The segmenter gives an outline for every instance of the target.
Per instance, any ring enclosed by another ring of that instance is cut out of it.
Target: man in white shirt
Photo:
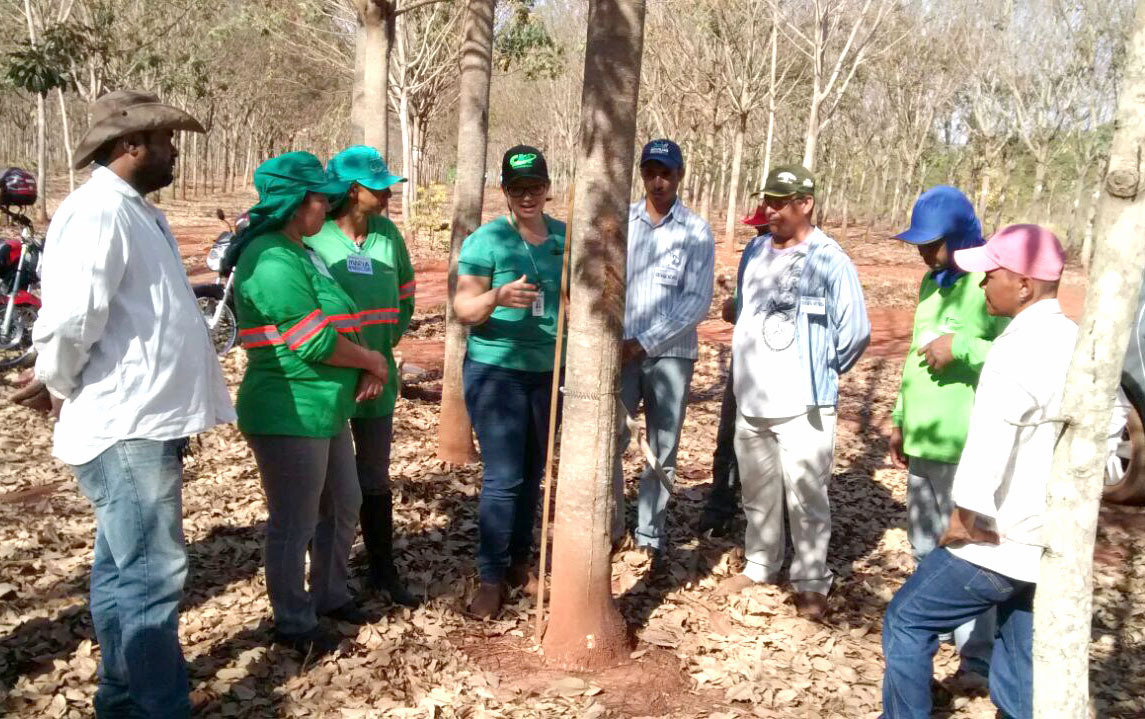
[[[34,327],[35,379],[14,398],[23,404],[58,414],[52,454],[73,467],[81,490],[93,505],[97,525],[92,566],[90,608],[102,658],[95,708],[97,716],[189,717],[188,680],[178,637],[178,608],[187,571],[181,508],[182,452],[189,436],[235,418],[220,367],[165,217],[144,196],[171,183],[177,152],[172,141],[174,129],[204,132],[196,119],[146,93],[119,90],[99,98],[91,107],[92,123],[75,152],[77,170],[95,161],[91,179],[66,198],[57,210],[47,233],[42,282],[43,308]]]
[[[646,463],[640,478],[635,543],[652,561],[652,570],[664,566],[657,561],[666,544],[665,523],[669,497],[674,478],[677,449],[698,347],[697,326],[707,315],[712,300],[714,279],[714,239],[708,223],[678,200],[678,188],[685,172],[684,160],[677,143],[662,138],[645,144],[639,164],[647,196],[631,206],[629,215],[626,299],[621,365],[621,409],[635,418],[639,405],[644,406],[649,446],[663,474]],[[622,455],[631,439],[628,428],[622,420],[614,474],[614,511],[612,535],[615,544],[624,538],[625,530]]]
[[[1062,426],[1056,421],[1078,327],[1063,314],[1056,296],[1065,254],[1053,233],[1036,225],[1015,225],[1000,230],[983,246],[954,252],[954,263],[965,271],[987,273],[982,283],[989,313],[1014,319],[992,345],[982,370],[965,444],[951,490],[956,507],[945,535],[896,594],[886,611],[882,639],[886,665],[883,689],[884,712],[887,718],[930,717],[933,659],[940,635],[996,606],[998,630],[988,674],[991,696],[1002,716],[1023,718],[1032,716],[1032,605],[1042,550],[1042,522],[1055,442]]]
[[[826,562],[832,523],[827,489],[833,463],[839,376],[853,368],[868,344],[870,330],[861,285],[851,259],[835,241],[813,225],[815,179],[805,167],[794,165],[776,167],[768,176],[763,193],[769,211],[769,232],[750,241],[740,260],[737,296],[739,305],[732,345],[734,389],[738,407],[734,439],[747,526],[745,537],[746,570],[720,584],[719,594],[735,593],[758,582],[777,582],[785,554],[784,503],[794,552],[789,574],[799,615],[815,620],[825,617],[833,575]]]

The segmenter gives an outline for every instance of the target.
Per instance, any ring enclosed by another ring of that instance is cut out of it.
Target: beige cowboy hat
[[[89,164],[97,150],[105,143],[134,132],[164,129],[185,130],[202,133],[206,132],[201,123],[189,114],[175,107],[161,103],[156,95],[132,90],[119,90],[101,96],[90,105],[91,124],[79,143],[74,155],[73,168],[80,169]]]

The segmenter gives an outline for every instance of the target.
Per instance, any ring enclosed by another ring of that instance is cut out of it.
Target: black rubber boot
[[[360,513],[360,520],[369,568],[369,583],[374,589],[386,592],[393,603],[413,608],[420,604],[419,600],[404,588],[393,561],[393,537],[392,495],[388,492],[382,494],[363,494]]]

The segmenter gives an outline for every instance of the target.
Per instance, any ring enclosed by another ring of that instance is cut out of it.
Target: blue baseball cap
[[[671,169],[681,169],[684,165],[684,160],[679,146],[673,141],[666,139],[656,139],[647,143],[642,150],[640,161],[641,167],[648,162],[657,162]]]
[[[344,182],[348,185],[353,182],[372,190],[380,191],[398,183],[407,182],[406,178],[392,174],[382,156],[375,148],[363,145],[356,145],[343,150],[328,161],[326,171],[330,179]]]
[[[936,186],[924,192],[915,203],[912,212],[910,228],[894,236],[894,238],[915,245],[925,245],[944,238],[981,238],[981,227],[971,203],[961,191],[951,186]]]

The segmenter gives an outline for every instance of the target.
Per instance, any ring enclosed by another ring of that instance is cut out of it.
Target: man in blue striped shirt
[[[622,354],[621,399],[624,410],[634,417],[640,404],[644,404],[648,442],[663,473],[663,477],[646,464],[639,481],[638,520],[634,543],[653,558],[664,548],[666,510],[674,475],[678,443],[698,347],[696,327],[707,315],[712,300],[714,273],[714,239],[708,223],[681,203],[676,193],[685,171],[681,149],[669,139],[649,141],[641,155],[640,169],[647,196],[630,207],[628,234],[627,286]],[[621,422],[614,478],[614,503],[613,540],[618,543],[625,534],[622,455],[630,440],[628,428]]]
[[[810,620],[824,617],[833,576],[826,562],[832,523],[827,489],[833,462],[839,376],[854,366],[868,344],[870,329],[862,290],[854,265],[839,245],[813,224],[815,181],[808,169],[795,165],[775,168],[769,175],[764,190],[771,232],[754,239],[742,252],[737,283],[738,314],[732,343],[735,394],[738,406],[734,440],[747,525],[745,541],[746,569],[723,583],[718,591],[722,594],[737,592],[756,582],[776,583],[785,556],[784,508],[785,498],[794,556],[789,573],[798,612]]]

